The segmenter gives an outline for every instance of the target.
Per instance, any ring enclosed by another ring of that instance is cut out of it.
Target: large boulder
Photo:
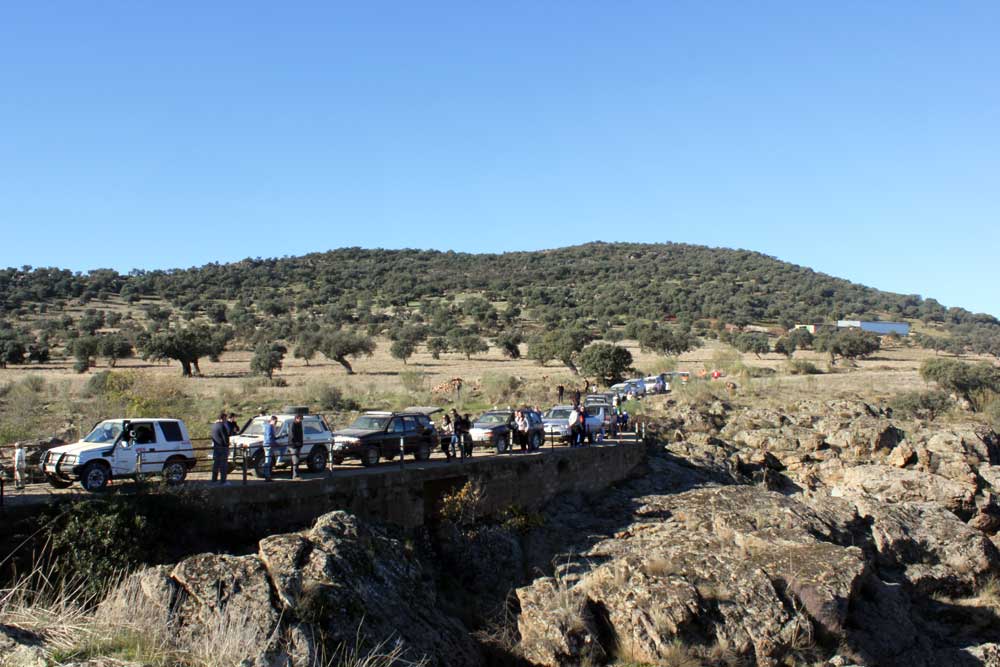
[[[930,502],[937,503],[959,516],[967,519],[974,513],[976,486],[973,481],[959,482],[928,472],[912,469],[901,469],[880,464],[868,464],[845,468],[831,491],[833,495],[851,498],[869,496],[885,503],[914,502]]]

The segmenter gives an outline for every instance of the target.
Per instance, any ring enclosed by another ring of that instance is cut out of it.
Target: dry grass
[[[47,659],[53,664],[96,660],[133,662],[153,667],[237,667],[277,640],[278,627],[262,643],[261,630],[246,613],[231,612],[227,609],[218,613],[196,633],[179,633],[169,620],[168,610],[155,607],[143,593],[138,578],[124,575],[115,578],[120,583],[104,596],[87,595],[85,586],[52,579],[48,573],[37,570],[8,589],[0,590],[0,624],[29,631],[42,638]],[[427,664],[426,659],[410,659],[401,645],[386,641],[366,649],[360,627],[355,642],[341,645],[331,656],[308,667],[417,667]]]

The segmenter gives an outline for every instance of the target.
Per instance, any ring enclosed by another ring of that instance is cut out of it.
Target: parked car
[[[300,462],[304,463],[310,472],[318,472],[326,469],[331,443],[331,432],[322,415],[310,415],[307,408],[287,407],[277,415],[276,439],[279,446],[288,447],[291,424],[297,414],[303,414],[303,445],[299,453]],[[232,436],[230,440],[230,460],[234,466],[238,456],[246,456],[249,467],[253,469],[257,477],[263,477],[265,460],[263,448],[263,428],[271,416],[256,416],[246,424],[238,435]],[[280,458],[274,457],[272,468],[290,467],[291,461],[291,452],[286,449],[285,455]]]
[[[197,461],[186,426],[181,420],[165,418],[138,418],[134,419],[109,419],[98,423],[89,434],[78,442],[49,449],[39,466],[51,485],[57,488],[65,488],[78,480],[87,491],[97,491],[105,487],[110,480],[160,474],[168,484],[181,484]]]
[[[622,396],[626,396],[631,393],[634,397],[640,397],[646,395],[647,388],[643,379],[631,379],[618,384],[611,386],[609,390]]]
[[[439,446],[439,436],[430,418],[440,408],[410,408],[401,412],[371,411],[363,413],[347,428],[333,432],[332,461],[338,465],[348,458],[360,459],[364,466],[374,466],[382,459],[393,460],[400,452],[400,442],[402,438],[404,455],[411,454],[418,462],[429,459],[433,450]]]
[[[571,433],[570,416],[574,408],[570,405],[560,405],[551,408],[543,414],[543,421],[546,435],[566,441],[570,441]],[[593,442],[595,435],[601,432],[605,417],[609,412],[602,406],[585,407],[585,424],[588,441]]]
[[[486,444],[492,447],[498,452],[506,451],[513,441],[512,433],[515,429],[514,418],[515,409],[504,409],[490,410],[475,419],[470,430],[470,435],[474,444]],[[542,415],[534,410],[526,408],[520,408],[529,423],[528,437],[529,449],[537,449],[544,443],[545,433]]]

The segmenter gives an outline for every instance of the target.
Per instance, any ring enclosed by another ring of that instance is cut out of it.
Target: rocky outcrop
[[[341,511],[323,515],[308,532],[272,536],[260,541],[258,553],[244,556],[205,554],[188,558],[172,568],[152,568],[137,575],[146,603],[162,611],[165,619],[177,632],[192,638],[210,631],[223,618],[244,628],[245,658],[257,665],[311,665],[316,656],[331,655],[337,646],[358,643],[371,647],[384,643],[400,648],[402,656],[413,661],[425,659],[432,665],[479,665],[479,652],[463,624],[439,610],[432,576],[405,544],[382,530]]]
[[[722,406],[670,408],[660,433],[665,436],[662,453],[652,458],[648,475],[603,497],[553,506],[547,521],[562,542],[552,575],[517,589],[522,653],[536,665],[600,664],[613,659],[653,664],[674,660],[680,645],[705,665],[739,661],[744,664],[965,665],[994,664],[1000,635],[1000,600],[979,596],[1000,574],[1000,552],[997,547],[1000,512],[992,490],[1000,481],[991,464],[996,457],[995,444],[969,426],[937,431],[922,424],[895,422],[887,412],[862,401],[802,401],[784,410]]]

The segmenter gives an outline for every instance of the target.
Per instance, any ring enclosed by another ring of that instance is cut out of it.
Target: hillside
[[[875,316],[918,319],[953,324],[998,324],[995,318],[941,305],[936,300],[879,291],[754,252],[679,244],[590,244],[546,251],[493,254],[470,254],[424,250],[372,250],[349,248],[280,259],[245,259],[240,262],[166,271],[134,271],[125,276],[108,269],[83,274],[57,269],[23,267],[0,270],[0,302],[5,313],[28,312],[77,298],[92,300],[117,294],[130,301],[156,296],[188,311],[205,311],[212,301],[279,302],[298,309],[317,310],[334,304],[357,311],[358,305],[399,306],[429,298],[475,292],[528,309],[550,311],[561,319],[676,316],[681,319],[717,318],[736,323],[756,321],[789,322]]]

